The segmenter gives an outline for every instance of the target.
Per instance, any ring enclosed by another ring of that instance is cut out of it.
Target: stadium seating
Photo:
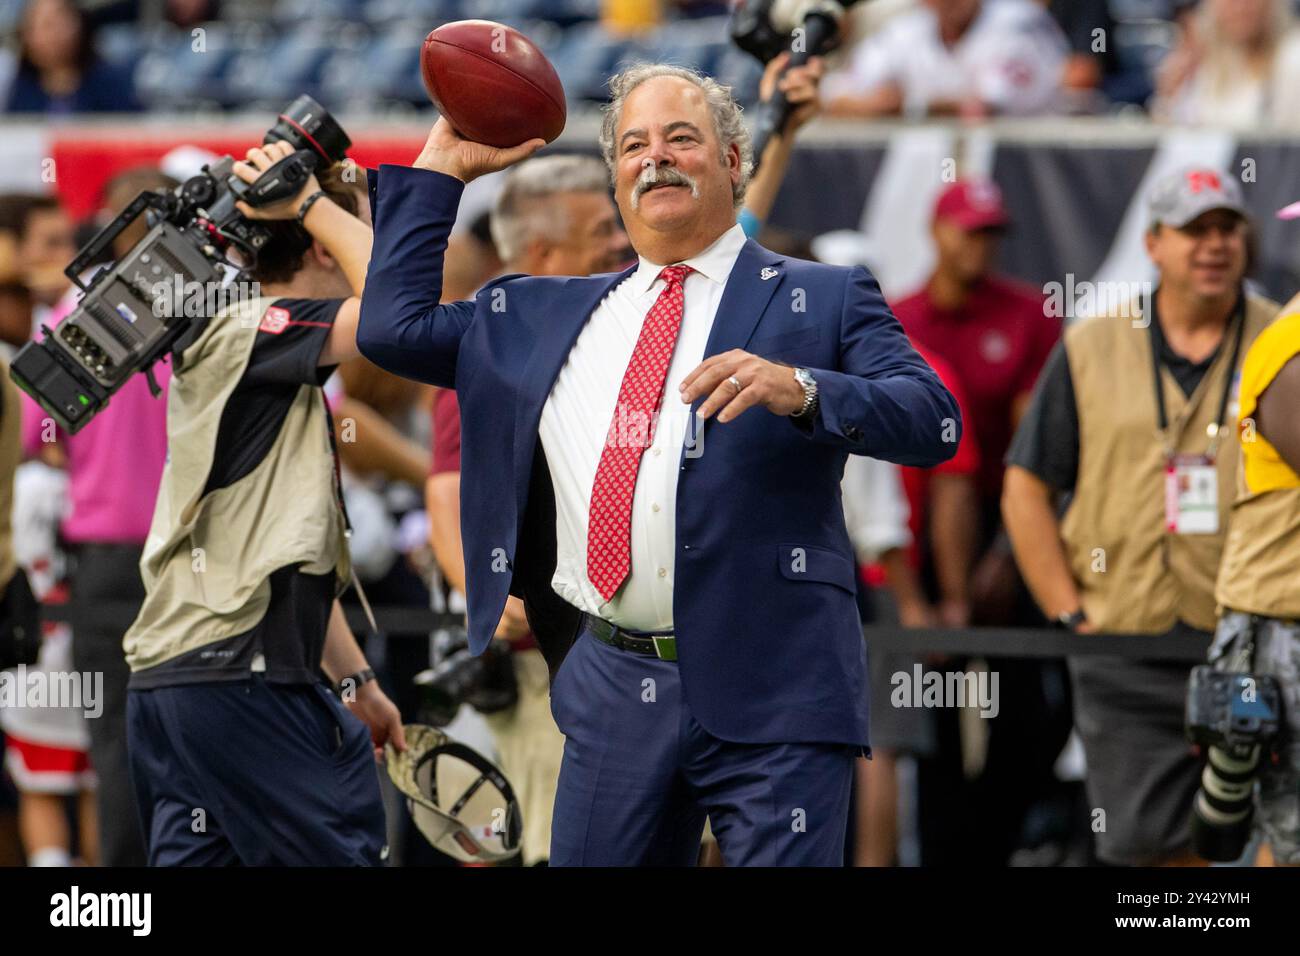
[[[684,5],[677,16],[653,31],[626,35],[613,33],[599,20],[601,0],[280,0],[272,4],[230,3],[223,21],[203,25],[205,51],[194,52],[192,33],[165,26],[144,27],[137,23],[112,23],[99,31],[100,54],[117,63],[134,63],[141,101],[157,109],[254,109],[282,101],[290,92],[305,91],[322,96],[337,108],[348,106],[381,112],[425,107],[428,103],[416,67],[420,41],[429,30],[446,21],[474,17],[506,22],[529,35],[552,58],[574,108],[605,100],[607,78],[617,68],[643,59],[693,65],[734,87],[745,106],[756,102],[761,71],[757,62],[734,47],[728,39],[728,18],[710,4]],[[1108,83],[1107,92],[1118,101],[1141,102],[1149,94],[1151,72],[1174,42],[1176,0],[1110,0],[1116,27],[1112,38],[1122,74]],[[22,9],[23,0],[0,0],[0,34],[11,29]]]

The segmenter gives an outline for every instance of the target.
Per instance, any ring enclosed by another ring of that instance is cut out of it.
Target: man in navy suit
[[[707,813],[727,864],[837,865],[841,862],[854,758],[868,745],[865,649],[854,600],[855,566],[838,491],[847,454],[861,454],[908,465],[931,466],[953,455],[962,428],[954,399],[909,344],[869,272],[780,258],[744,236],[735,219],[752,166],[750,141],[728,89],[687,69],[649,64],[615,76],[600,141],[637,264],[621,273],[587,277],[504,277],[487,284],[472,301],[439,304],[443,254],[465,181],[524,159],[543,144],[537,139],[505,151],[466,141],[440,118],[413,168],[383,166],[372,183],[376,235],[357,336],[361,352],[389,371],[458,391],[462,417],[462,518],[472,647],[486,647],[509,593],[521,597],[552,674],[552,711],[567,739],[553,822],[552,865],[687,864],[694,860]]]

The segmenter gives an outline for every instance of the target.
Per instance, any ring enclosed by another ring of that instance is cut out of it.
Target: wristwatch
[[[362,670],[340,681],[337,690],[341,697],[350,692],[354,695],[364,684],[377,679],[374,671],[369,666]]]
[[[1064,611],[1057,615],[1056,620],[1057,625],[1069,631],[1074,631],[1081,624],[1087,620],[1085,612],[1080,608],[1070,612]]]
[[[816,411],[818,404],[818,384],[808,369],[796,367],[793,371],[794,377],[804,391],[804,401],[802,407],[791,415],[792,418],[801,419],[811,417]]]
[[[305,228],[305,219],[312,206],[319,200],[326,197],[324,191],[319,189],[304,200],[300,206],[296,217],[296,221],[299,226]]]

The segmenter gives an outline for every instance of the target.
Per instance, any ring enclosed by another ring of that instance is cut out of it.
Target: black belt
[[[677,661],[677,656],[675,639],[673,631],[645,632],[625,629],[597,617],[584,613],[582,617],[582,627],[596,639],[613,647],[643,656],[654,657],[666,661]]]

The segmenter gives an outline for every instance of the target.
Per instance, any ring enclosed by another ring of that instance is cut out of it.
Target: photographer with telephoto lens
[[[1295,558],[1300,542],[1300,421],[1293,412],[1300,399],[1300,297],[1291,300],[1245,353],[1240,379],[1237,419],[1242,459],[1215,593],[1221,611],[1207,666],[1195,668],[1188,692],[1187,734],[1205,750],[1206,762],[1193,810],[1192,835],[1196,851],[1208,860],[1229,861],[1240,857],[1255,827],[1261,832],[1276,864],[1300,865],[1300,595],[1295,582]]]

